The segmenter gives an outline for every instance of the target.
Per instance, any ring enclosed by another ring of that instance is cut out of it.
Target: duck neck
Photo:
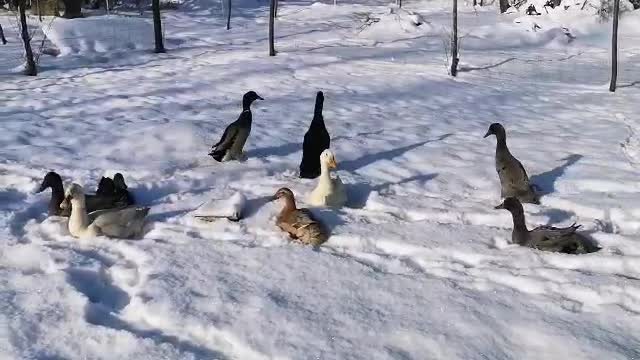
[[[526,226],[524,212],[522,211],[514,211],[513,213],[512,211],[512,215],[514,226],[513,230],[515,234],[515,232],[522,233],[528,233],[528,230]]]
[[[319,177],[319,185],[324,185],[328,187],[331,187],[332,185],[330,173],[330,170],[327,164],[323,162],[321,162],[321,173]]]
[[[250,108],[252,101],[247,99],[243,99],[243,111],[250,111]]]
[[[79,236],[84,233],[87,229],[89,225],[89,220],[84,199],[79,200],[75,199],[71,201],[71,213],[69,219],[69,230],[73,236]]]
[[[295,199],[292,197],[287,197],[284,199],[284,203],[283,212],[289,212],[294,211],[297,209]]]
[[[502,132],[498,132],[496,135],[497,141],[497,149],[507,149],[508,152],[508,150],[506,140],[506,134]]]
[[[60,205],[63,201],[65,196],[63,187],[61,183],[60,184],[56,184],[51,186],[52,192],[52,194],[50,202],[50,208],[56,211],[57,213],[60,209]]]

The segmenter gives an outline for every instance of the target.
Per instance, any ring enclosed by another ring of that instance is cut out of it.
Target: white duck
[[[347,199],[346,188],[338,176],[333,179],[330,174],[330,170],[336,168],[337,164],[334,153],[330,149],[326,149],[320,154],[321,173],[319,177],[318,184],[314,190],[308,196],[307,201],[310,205],[315,206],[341,207],[346,203]]]
[[[102,235],[115,238],[132,238],[141,237],[145,218],[149,211],[148,207],[142,208],[138,208],[134,206],[121,209],[102,210],[87,214],[85,198],[83,188],[79,185],[74,183],[67,190],[64,201],[60,205],[61,209],[64,209],[71,205],[71,212],[68,224],[68,228],[71,235],[77,238],[88,238]]]

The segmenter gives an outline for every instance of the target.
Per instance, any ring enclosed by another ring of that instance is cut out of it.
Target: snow
[[[58,18],[45,20],[42,27],[43,32],[55,47],[60,51],[61,55],[101,53],[112,53],[117,50],[153,49],[153,24],[147,19],[116,16],[98,16],[86,18],[70,19]]]
[[[12,17],[0,14],[10,44],[0,47],[0,313],[0,358],[5,359],[561,359],[640,359],[640,209],[638,116],[640,88],[640,11],[630,12],[621,19],[619,89],[615,94],[608,93],[610,24],[572,13],[535,17],[542,30],[532,31],[520,14],[498,15],[495,8],[460,7],[461,71],[456,79],[447,76],[443,43],[450,26],[449,3],[434,1],[404,2],[404,10],[391,13],[388,2],[321,3],[283,2],[278,12],[276,57],[267,57],[267,3],[246,1],[233,15],[231,31],[226,31],[220,4],[185,0],[180,10],[163,12],[167,54],[151,54],[150,35],[133,34],[132,47],[102,40],[111,28],[144,27],[149,18],[118,15],[60,22],[51,41],[66,51],[59,57],[41,56],[41,73],[35,79],[14,74],[21,53]],[[350,206],[341,210],[311,209],[332,231],[329,241],[317,250],[294,244],[274,225],[280,205],[268,200],[280,186],[291,187],[301,204],[317,182],[297,178],[302,139],[311,119],[317,90],[325,91],[324,117],[338,162],[338,174],[349,190]],[[100,238],[81,240],[70,237],[64,219],[46,217],[49,193],[33,193],[49,170],[59,171],[67,185],[74,181],[93,189],[101,177],[121,172],[139,203],[152,206],[144,239],[131,241]],[[604,249],[584,256],[545,253],[510,244],[512,222],[507,212],[493,209],[500,201],[498,179],[494,167],[495,139],[482,137],[492,121],[505,124],[510,148],[545,194],[540,205],[525,205],[528,225],[567,225],[577,221]],[[253,105],[254,120],[245,162],[217,163],[205,155],[228,123],[238,118],[243,92],[254,90],[266,99]],[[193,217],[194,210],[210,199],[224,199],[237,191],[247,197],[245,220],[204,222]],[[96,41],[86,45],[66,39],[70,33]],[[382,20],[362,29],[367,13]],[[567,27],[576,38],[569,42],[561,27]],[[415,27],[416,15],[425,22]]]

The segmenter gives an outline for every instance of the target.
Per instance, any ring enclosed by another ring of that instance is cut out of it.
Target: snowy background
[[[10,43],[0,49],[0,359],[640,359],[640,75],[640,11],[627,12],[621,21],[619,90],[608,93],[611,23],[600,23],[593,12],[557,11],[534,18],[518,13],[499,15],[495,6],[473,8],[470,3],[460,3],[461,71],[457,79],[447,75],[444,44],[450,24],[450,3],[439,1],[404,1],[404,10],[391,12],[385,1],[322,3],[283,1],[276,26],[278,56],[267,57],[267,2],[243,1],[233,10],[232,31],[226,31],[221,4],[202,0],[187,0],[175,11],[163,12],[167,54],[154,55],[149,15],[47,20],[42,27],[49,39],[45,46],[59,50],[60,56],[41,55],[39,77],[29,78],[18,74],[22,58],[13,16],[0,12],[0,20]],[[337,211],[314,210],[332,229],[332,238],[318,250],[293,244],[273,225],[280,206],[265,201],[282,185],[292,188],[301,203],[316,182],[297,178],[302,139],[311,119],[317,90],[325,91],[324,115],[343,181],[348,184],[352,207]],[[69,235],[63,219],[46,217],[49,193],[33,193],[49,169],[94,190],[100,176],[122,172],[139,202],[152,206],[145,238],[136,242],[96,238],[80,242]],[[495,138],[481,138],[492,121],[505,124],[510,148],[545,194],[540,205],[525,206],[528,225],[580,223],[604,247],[600,252],[581,256],[546,253],[510,245],[512,220],[506,211],[492,210],[501,200],[494,165]],[[255,104],[253,129],[247,145],[249,161],[218,164],[205,155],[228,123],[238,118],[242,93],[253,89],[266,100]],[[239,189],[250,199],[250,217],[239,223],[197,221],[191,212],[206,200],[226,197]]]

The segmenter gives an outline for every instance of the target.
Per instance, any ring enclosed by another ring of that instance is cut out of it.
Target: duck
[[[90,214],[87,211],[86,200],[83,188],[79,184],[73,183],[67,190],[65,194],[65,198],[60,205],[61,209],[65,209],[70,208],[70,213],[68,224],[68,229],[72,236],[83,239],[102,235],[113,238],[129,239],[141,237],[145,219],[150,209],[149,207],[139,207],[131,206],[119,209],[110,209],[97,211]]]
[[[320,175],[321,167],[319,159],[322,152],[330,147],[330,137],[325,125],[322,112],[323,111],[324,95],[322,91],[317,92],[313,118],[308,130],[304,135],[302,159],[299,168],[300,172],[299,174],[300,178],[315,179]]]
[[[71,209],[62,209],[60,206],[65,197],[62,179],[60,175],[54,171],[50,171],[45,176],[39,188],[35,193],[40,193],[51,187],[52,192],[48,207],[48,212],[49,216],[61,216],[66,217],[70,216]],[[102,209],[121,208],[132,204],[128,199],[120,195],[105,193],[112,185],[107,180],[101,181],[102,189],[98,188],[98,193],[95,195],[85,195],[86,199],[86,205],[87,211],[91,212]]]
[[[313,206],[339,208],[346,204],[347,198],[346,189],[339,176],[332,178],[329,170],[337,168],[337,162],[334,154],[330,149],[326,149],[320,154],[321,173],[316,188],[308,195],[307,202]]]
[[[244,157],[243,148],[250,133],[252,121],[251,105],[255,100],[265,100],[254,91],[250,91],[244,94],[242,103],[243,109],[238,119],[227,126],[219,142],[213,145],[209,155],[219,162],[233,160],[242,160]]]
[[[241,192],[235,192],[231,197],[221,200],[213,200],[205,203],[196,210],[194,217],[207,221],[211,221],[217,218],[224,218],[235,222],[240,221],[243,217],[247,201],[246,197]]]
[[[96,191],[96,195],[110,196],[114,196],[120,199],[126,199],[127,205],[131,205],[135,204],[135,200],[132,194],[128,191],[128,187],[125,182],[124,177],[121,173],[116,173],[112,179],[108,177],[102,177],[99,183],[98,187]]]
[[[307,245],[318,246],[327,241],[329,234],[325,225],[315,218],[309,209],[303,208],[297,208],[293,192],[289,188],[283,187],[278,190],[273,197],[273,200],[281,200],[283,203],[283,207],[276,219],[276,225],[290,236],[294,240]]]
[[[495,135],[497,140],[495,159],[496,170],[498,173],[501,185],[501,198],[512,197],[516,197],[522,202],[527,203],[540,204],[539,197],[530,181],[525,169],[521,162],[512,155],[507,147],[506,138],[506,132],[503,126],[499,123],[492,123],[484,137],[485,138],[491,135]]]
[[[501,204],[495,207],[495,209],[504,209],[509,211],[512,215],[514,225],[512,233],[512,242],[519,245],[533,248],[544,251],[557,252],[571,254],[583,254],[595,252],[600,249],[595,242],[595,241],[577,231],[581,226],[574,223],[570,226],[561,228],[549,226],[540,226],[529,231],[526,225],[524,212],[522,204],[516,197],[507,197]]]

